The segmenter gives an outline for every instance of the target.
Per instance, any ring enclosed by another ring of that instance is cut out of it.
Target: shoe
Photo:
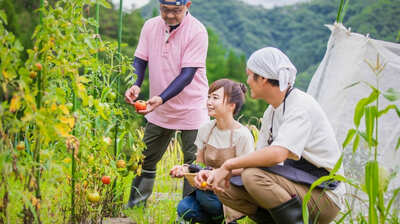
[[[272,217],[269,211],[268,210],[261,207],[258,207],[256,213],[253,215],[249,216],[249,218],[256,222],[258,224],[275,224],[275,222]]]
[[[152,193],[153,188],[155,180],[155,174],[154,177],[146,177],[142,175],[140,176],[136,176],[132,182],[131,190],[129,199],[128,203],[126,207],[129,208],[140,205],[145,205],[146,202]]]
[[[304,224],[303,220],[302,211],[302,203],[298,196],[294,197],[288,201],[276,207],[269,210],[272,217],[276,224]]]

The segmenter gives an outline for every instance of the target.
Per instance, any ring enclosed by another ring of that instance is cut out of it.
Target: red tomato
[[[18,151],[22,151],[25,150],[25,143],[22,141],[18,143],[16,147],[16,148]]]
[[[111,180],[110,176],[103,176],[101,179],[104,185],[105,184],[107,185],[110,184]]]
[[[35,66],[38,71],[41,71],[42,69],[42,65],[40,63],[36,63]]]
[[[142,110],[146,110],[146,108],[147,106],[145,101],[141,100],[137,100],[134,104],[135,107],[137,111]]]

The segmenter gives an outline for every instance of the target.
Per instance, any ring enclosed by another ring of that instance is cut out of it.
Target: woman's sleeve
[[[255,150],[254,145],[254,139],[252,135],[248,129],[246,127],[246,130],[242,132],[243,134],[239,137],[239,141],[236,148],[237,156],[240,156],[245,155],[254,151]]]

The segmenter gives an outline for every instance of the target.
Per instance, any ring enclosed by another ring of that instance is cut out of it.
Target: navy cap
[[[178,0],[172,1],[160,0],[158,1],[162,4],[168,5],[172,5],[179,6],[184,5],[189,1],[187,0]]]

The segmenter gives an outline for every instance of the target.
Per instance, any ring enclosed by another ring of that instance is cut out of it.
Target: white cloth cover
[[[291,62],[287,56],[277,48],[269,47],[265,47],[254,52],[250,57],[247,62],[247,68],[253,72],[259,75],[269,79],[279,80],[280,91],[286,90],[289,85],[294,86],[297,71],[295,67]]]
[[[400,91],[400,44],[375,40],[360,34],[352,33],[341,24],[336,24],[328,26],[332,33],[328,42],[327,49],[324,57],[312,79],[307,92],[315,98],[319,102],[326,113],[333,127],[339,143],[342,144],[346,137],[348,130],[355,127],[353,118],[356,105],[361,98],[368,97],[372,91],[367,85],[361,84],[346,89],[344,88],[358,81],[364,81],[376,86],[377,81],[374,73],[368,65],[367,60],[372,66],[376,64],[378,54],[380,63],[386,64],[379,82],[379,89],[385,91],[391,88]],[[378,135],[378,141],[379,161],[389,170],[394,168],[399,164],[400,158],[400,150],[395,150],[396,145],[400,134],[400,120],[393,110],[379,118]],[[345,149],[345,169],[345,173],[352,175],[361,175],[364,173],[363,166],[368,158],[368,149],[362,139],[360,146],[357,152],[355,158],[351,157],[351,145]],[[379,97],[380,111],[389,104],[394,104],[383,97]],[[391,187],[400,186],[400,177],[398,176]],[[365,130],[363,119],[361,122],[361,130]],[[400,107],[399,101],[394,103]],[[350,165],[350,159],[353,159]]]

